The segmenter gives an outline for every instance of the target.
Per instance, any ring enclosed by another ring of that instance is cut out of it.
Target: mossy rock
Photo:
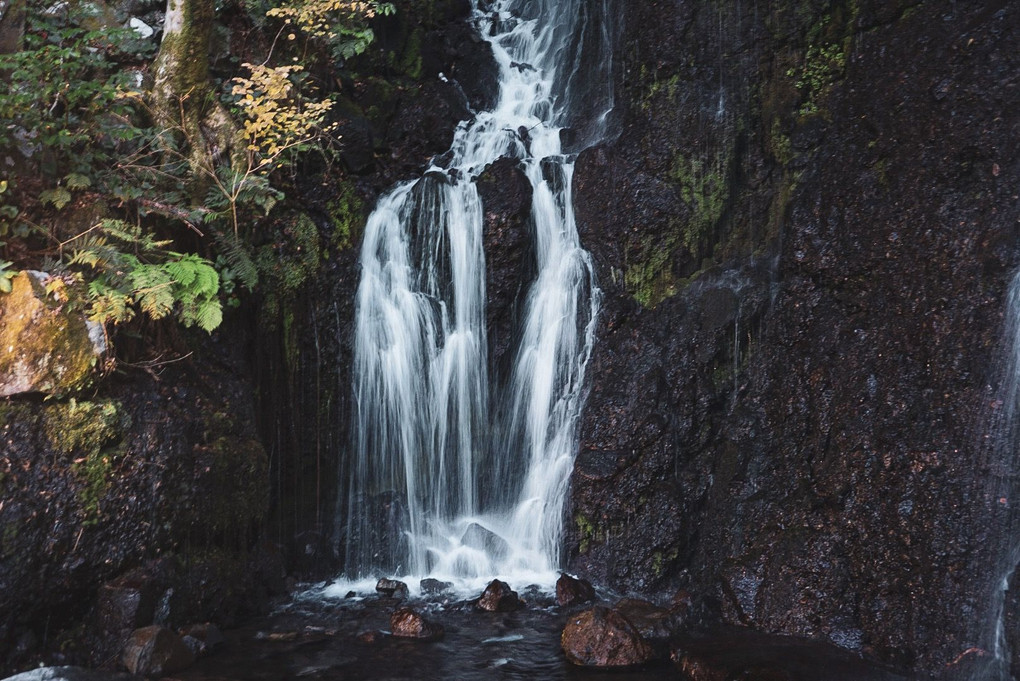
[[[12,292],[0,295],[0,397],[25,393],[70,394],[80,389],[89,382],[98,357],[106,349],[101,327],[87,321],[82,313],[83,305],[76,301],[70,289],[60,286],[48,291],[45,283],[48,277],[44,273],[22,271],[12,279]]]

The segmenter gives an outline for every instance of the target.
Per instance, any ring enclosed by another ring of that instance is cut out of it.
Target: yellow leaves
[[[371,18],[375,16],[376,3],[347,0],[300,0],[267,11],[267,16],[281,18],[286,23],[293,23],[310,36],[318,38],[328,37],[334,20],[338,16],[342,18],[358,17]],[[288,35],[288,39],[294,39]]]
[[[299,65],[292,65],[271,67],[263,64],[243,64],[251,72],[248,78],[239,77],[234,79],[232,94],[241,98],[236,102],[246,116],[243,128],[249,141],[249,150],[262,156],[257,168],[263,168],[271,164],[274,159],[288,149],[312,141],[323,129],[323,123],[333,103],[327,100],[319,102],[303,100],[291,79],[294,74],[303,68]]]

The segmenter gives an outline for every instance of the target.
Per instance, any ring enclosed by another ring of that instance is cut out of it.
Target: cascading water
[[[1013,678],[1010,672],[1010,651],[1006,639],[1005,624],[1007,604],[1007,593],[1015,579],[1016,570],[1020,560],[1020,511],[1014,508],[1020,495],[1020,403],[1020,270],[1014,276],[1008,289],[1001,345],[1001,362],[998,372],[998,394],[984,445],[989,458],[987,465],[990,471],[989,496],[993,509],[992,517],[998,514],[1001,518],[997,532],[1000,545],[999,560],[992,567],[992,575],[994,596],[987,631],[978,633],[982,645],[993,654],[989,663],[970,676],[970,681],[1008,681]]]
[[[398,186],[381,200],[367,223],[362,254],[362,278],[357,296],[354,378],[354,442],[350,460],[348,493],[339,510],[345,528],[345,573],[350,580],[386,573],[463,579],[526,574],[533,581],[547,580],[558,566],[565,498],[575,452],[586,365],[591,352],[600,298],[589,254],[581,248],[574,222],[571,190],[574,158],[561,147],[561,130],[579,119],[577,107],[607,104],[608,76],[591,86],[591,74],[608,68],[607,30],[592,19],[601,0],[474,0],[473,21],[492,47],[500,72],[498,105],[457,128],[448,166],[432,165],[420,180]],[[474,180],[488,164],[502,157],[517,158],[533,187],[532,221],[538,272],[528,294],[509,386],[490,385],[485,322],[485,262],[482,244],[483,209]],[[608,108],[586,118],[574,136],[595,140]]]

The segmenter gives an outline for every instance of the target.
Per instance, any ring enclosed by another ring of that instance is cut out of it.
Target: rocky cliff
[[[652,593],[686,586],[698,594],[709,616],[770,631],[812,636],[926,672],[951,673],[988,650],[1003,513],[987,492],[991,472],[982,437],[993,397],[1006,285],[1017,262],[1018,184],[1018,8],[1005,3],[847,1],[781,3],[617,2],[620,23],[616,138],[581,155],[577,172],[577,206],[582,239],[596,257],[606,302],[577,466],[573,476],[571,566],[604,584]]]

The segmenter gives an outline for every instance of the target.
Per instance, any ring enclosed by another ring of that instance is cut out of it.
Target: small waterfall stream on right
[[[996,525],[991,538],[998,540],[998,562],[992,565],[993,597],[986,621],[977,625],[984,630],[978,635],[994,659],[972,677],[970,681],[1009,681],[1014,678],[1011,671],[1011,652],[1006,629],[1010,595],[1020,555],[1020,429],[1020,269],[1014,275],[1008,287],[999,355],[1000,362],[992,377],[999,383],[992,405],[987,430],[983,436],[989,474],[987,493]]]

